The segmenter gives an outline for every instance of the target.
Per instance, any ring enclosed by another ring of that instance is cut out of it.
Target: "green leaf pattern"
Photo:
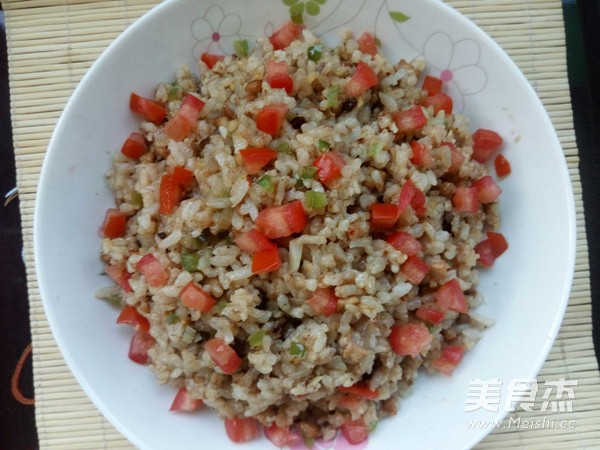
[[[401,23],[405,22],[410,19],[410,17],[403,13],[399,11],[390,11],[389,13],[391,18],[395,21]]]
[[[304,13],[308,14],[310,16],[317,16],[321,11],[321,6],[325,4],[328,0],[282,0],[283,4],[289,8],[290,17],[294,23],[304,23],[303,17]]]

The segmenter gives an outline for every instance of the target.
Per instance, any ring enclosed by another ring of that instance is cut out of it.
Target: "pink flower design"
[[[368,439],[358,444],[354,445],[349,443],[344,436],[343,433],[338,433],[334,439],[329,441],[325,441],[321,439],[316,440],[313,445],[312,450],[362,450],[367,448],[368,444]],[[289,449],[291,450],[310,450],[304,443],[300,443]]]
[[[208,53],[223,54],[230,53],[233,49],[233,42],[238,38],[238,34],[241,28],[241,19],[239,15],[235,14],[230,14],[226,15],[220,6],[212,5],[206,12],[203,17],[195,20],[192,25],[192,34],[197,41],[193,51],[193,55],[195,59],[199,59],[202,53]]]
[[[464,109],[465,97],[481,92],[487,84],[487,74],[479,64],[481,50],[477,41],[470,39],[466,39],[454,42],[448,35],[442,32],[438,32],[431,35],[424,44],[423,53],[430,68],[430,74],[439,77],[446,85],[446,92],[454,99],[454,110],[460,112]]]

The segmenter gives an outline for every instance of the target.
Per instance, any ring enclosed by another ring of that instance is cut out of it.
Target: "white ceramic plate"
[[[483,271],[480,289],[488,301],[479,311],[497,321],[473,350],[469,352],[452,378],[420,376],[412,395],[404,401],[397,416],[382,421],[367,443],[369,449],[395,449],[401,432],[403,449],[464,449],[477,443],[490,429],[467,429],[466,420],[493,420],[503,417],[507,386],[513,379],[535,377],[557,333],[568,298],[574,263],[575,219],[570,181],[561,148],[549,119],[530,85],[504,52],[475,25],[440,1],[350,0],[295,1],[309,5],[312,12],[321,3],[317,16],[304,15],[309,26],[332,46],[337,44],[340,29],[375,30],[387,56],[394,60],[424,54],[429,61],[431,74],[444,77],[457,108],[470,116],[473,130],[479,127],[495,129],[506,139],[505,153],[514,171],[501,185],[502,232],[506,235],[511,247],[490,271]],[[200,448],[213,449],[238,448],[227,439],[221,420],[209,410],[190,415],[168,413],[174,390],[157,384],[151,371],[126,359],[131,330],[114,325],[116,310],[93,297],[96,289],[108,285],[99,256],[100,240],[97,229],[113,200],[104,178],[113,154],[139,122],[127,109],[130,91],[151,97],[156,83],[173,78],[175,69],[185,63],[196,70],[196,58],[202,51],[231,52],[234,38],[252,39],[270,32],[288,19],[290,6],[279,0],[262,1],[259,7],[242,0],[175,0],[162,3],[123,33],[98,60],[75,91],[54,133],[42,172],[35,221],[35,247],[38,276],[44,305],[57,341],[71,370],[97,407],[136,446],[146,449]],[[464,410],[470,379],[501,379],[503,396],[497,412]],[[248,449],[265,449],[273,446],[264,439],[244,445]]]

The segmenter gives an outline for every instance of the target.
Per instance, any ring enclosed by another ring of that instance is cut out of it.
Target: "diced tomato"
[[[191,281],[182,289],[179,295],[183,305],[189,308],[202,312],[208,312],[216,304],[216,300],[196,283]]]
[[[289,22],[285,24],[272,35],[268,38],[273,46],[274,50],[281,50],[287,48],[293,41],[298,39],[302,36],[302,32],[305,26],[300,24],[296,24],[292,22]]]
[[[484,176],[472,184],[477,190],[477,197],[478,201],[485,204],[490,203],[494,201],[499,197],[502,192],[502,190],[496,183],[491,176]]]
[[[400,356],[405,356],[407,355],[415,357],[428,348],[433,338],[431,334],[423,323],[418,322],[416,323],[407,323],[392,326],[390,334],[388,338],[393,351]]]
[[[353,394],[348,394],[339,400],[336,407],[344,408],[352,412],[356,411],[366,402],[363,398],[357,395]]]
[[[257,230],[253,229],[237,237],[234,241],[238,246],[241,250],[252,255],[258,252],[268,250],[276,249],[277,247],[275,243],[274,243]]]
[[[416,317],[423,321],[427,322],[433,325],[437,325],[443,321],[445,314],[434,306],[429,306],[428,305],[419,307],[416,312]]]
[[[427,119],[423,112],[422,106],[415,105],[408,109],[396,112],[393,115],[393,119],[398,129],[399,134],[413,133],[423,128],[427,123]]]
[[[143,256],[136,265],[136,269],[143,275],[144,275],[148,283],[152,287],[160,287],[165,285],[169,278],[168,272],[162,264],[153,254],[150,253]]]
[[[347,96],[352,97],[357,97],[367,90],[375,86],[379,83],[379,78],[372,68],[367,64],[360,60],[357,65],[355,71],[350,80],[346,85],[345,90]]]
[[[302,439],[297,433],[291,431],[289,427],[281,428],[275,424],[264,427],[264,433],[267,438],[276,446],[280,448],[287,447],[292,447],[300,443]]]
[[[301,201],[295,199],[295,201],[276,207],[268,207],[260,211],[255,222],[260,231],[267,237],[271,239],[275,239],[288,236],[295,233],[301,232],[307,224],[307,218]]]
[[[473,135],[473,159],[481,163],[487,162],[495,151],[498,150],[503,143],[503,139],[494,131],[486,129],[478,129]]]
[[[465,159],[465,156],[457,150],[455,144],[448,142],[442,142],[442,145],[445,145],[449,147],[451,152],[451,164],[447,173],[454,174],[458,173]]]
[[[163,122],[167,114],[167,111],[165,107],[159,103],[153,100],[139,96],[133,92],[130,97],[130,109],[134,112],[140,114],[150,121],[158,124]]]
[[[430,269],[424,261],[415,255],[411,255],[402,265],[401,270],[407,280],[416,285],[420,284],[428,273]]]
[[[362,382],[359,382],[349,387],[343,387],[345,386],[338,387],[338,391],[343,393],[354,394],[366,399],[371,400],[377,400],[379,397],[379,391],[370,389],[366,383]]]
[[[288,105],[277,103],[273,104],[267,105],[258,111],[256,119],[257,128],[261,131],[274,136],[279,132],[288,109]]]
[[[282,263],[279,253],[278,248],[259,251],[254,254],[252,260],[252,267],[251,269],[253,274],[266,273],[276,271],[281,267]]]
[[[289,96],[292,92],[293,88],[293,79],[289,73],[288,65],[286,61],[277,62],[273,60],[268,60],[265,66],[266,70],[265,81],[274,89],[285,89],[285,90]]]
[[[398,202],[398,206],[399,214],[402,214],[406,208],[410,205],[414,197],[415,193],[417,189],[414,185],[411,180],[407,180],[403,186],[402,186]]]
[[[209,69],[211,69],[220,61],[224,60],[225,56],[223,55],[222,55],[203,53],[201,56],[201,61],[205,63]]]
[[[383,229],[390,228],[394,227],[399,217],[399,209],[397,205],[377,203],[373,203],[371,206],[371,227],[375,229]]]
[[[190,396],[186,388],[180,388],[178,391],[170,408],[170,411],[179,412],[192,412],[202,407],[204,402],[200,399],[197,399]]]
[[[124,324],[132,326],[138,331],[143,331],[147,332],[150,328],[149,321],[143,316],[139,313],[135,307],[128,305],[124,307],[116,321],[117,324]]]
[[[441,355],[432,361],[432,366],[438,370],[442,373],[447,376],[451,376],[455,368],[459,364],[463,357],[466,349],[462,346],[456,345],[451,345],[444,348]]]
[[[368,437],[370,430],[363,418],[358,418],[360,419],[346,421],[341,427],[342,432],[347,441],[351,444],[355,445],[365,441]]]
[[[105,266],[105,273],[118,285],[122,288],[124,292],[131,292],[132,290],[129,281],[130,275],[125,266],[109,265],[111,266]]]
[[[453,279],[440,286],[434,295],[438,306],[443,311],[449,310],[448,309],[462,313],[468,313],[468,306],[463,292],[457,279]]]
[[[147,364],[149,358],[148,354],[148,350],[154,345],[155,341],[148,331],[138,330],[133,336],[131,341],[128,355],[131,360],[139,364]]]
[[[433,164],[434,160],[428,149],[425,145],[420,142],[416,141],[411,141],[412,156],[410,160],[414,165],[426,168],[430,168]]]
[[[389,243],[396,249],[400,251],[408,256],[416,255],[420,251],[422,247],[421,243],[411,235],[405,232],[396,232],[388,236],[386,240]]]
[[[317,175],[321,183],[328,185],[335,180],[342,176],[342,169],[347,164],[343,156],[337,152],[330,151],[321,155],[313,162],[313,166],[317,168]]]
[[[266,165],[277,158],[277,151],[265,147],[258,148],[250,147],[245,149],[240,150],[240,154],[244,163],[246,172],[250,175],[256,174],[258,172]]]
[[[426,108],[433,107],[434,115],[437,115],[441,110],[445,111],[446,115],[451,115],[453,108],[453,101],[451,97],[441,91],[440,93],[428,97],[421,102],[421,105]]]
[[[485,267],[490,267],[494,264],[495,260],[507,250],[509,246],[504,236],[500,233],[492,232],[487,233],[488,238],[475,246],[475,250],[479,257],[478,263]]]
[[[413,197],[411,201],[411,205],[417,217],[421,217],[425,216],[427,212],[426,205],[426,198],[422,191],[415,189]]]
[[[125,234],[127,225],[127,219],[128,217],[126,213],[122,212],[115,208],[112,208],[107,210],[102,228],[102,235],[107,238],[114,239],[122,236]]]
[[[234,442],[241,443],[253,440],[259,437],[259,430],[257,420],[250,418],[238,418],[233,419],[225,418],[225,427],[228,437]]]
[[[332,315],[337,312],[338,299],[333,288],[320,288],[315,291],[314,296],[305,302],[318,314],[328,317]]]
[[[477,212],[479,208],[478,195],[478,191],[476,187],[458,187],[452,199],[453,204],[459,212]]]
[[[215,364],[226,374],[232,374],[241,366],[242,361],[234,350],[221,338],[213,338],[205,343],[204,347]]]
[[[159,212],[162,214],[172,214],[180,203],[183,194],[180,183],[177,182],[172,174],[166,174],[161,177],[159,196]]]
[[[495,159],[494,163],[497,176],[499,177],[503,177],[508,176],[511,172],[511,167],[509,161],[502,155],[498,155]]]
[[[184,99],[177,113],[165,124],[164,129],[165,134],[170,138],[176,141],[181,141],[186,138],[195,127],[205,103],[194,95],[188,94]]]
[[[139,158],[145,153],[147,149],[147,145],[144,137],[141,133],[134,132],[128,137],[121,148],[121,152],[126,156],[134,159]]]
[[[431,97],[442,92],[443,83],[441,79],[431,76],[427,75],[424,79],[422,88],[428,92],[428,96]]]
[[[361,52],[374,56],[378,53],[378,50],[374,35],[368,32],[364,32],[357,40],[358,47]]]
[[[183,187],[189,183],[194,177],[194,173],[190,170],[186,169],[182,167],[175,167],[172,173],[173,181]]]

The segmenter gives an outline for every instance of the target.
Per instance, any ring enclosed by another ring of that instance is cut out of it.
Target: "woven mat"
[[[13,128],[30,301],[37,425],[41,448],[81,449],[100,448],[131,448],[130,444],[103,417],[91,403],[71,374],[57,348],[43,311],[33,263],[32,232],[33,210],[41,163],[52,131],[66,102],[78,82],[96,58],[121,31],[160,1],[151,0],[2,0],[7,24]],[[550,420],[575,420],[575,427],[570,429],[518,429],[514,427],[496,430],[478,445],[477,449],[501,449],[518,446],[530,449],[565,448],[600,448],[600,411],[597,407],[600,396],[600,380],[591,337],[591,306],[587,249],[577,151],[573,126],[567,73],[561,0],[447,0],[450,4],[471,18],[499,42],[525,73],[543,101],[555,125],[567,159],[575,193],[578,224],[577,256],[575,278],[569,305],[559,336],[538,378],[540,383],[562,377],[579,381],[572,413],[540,413],[541,394],[532,413],[518,413],[523,420],[544,416]]]

